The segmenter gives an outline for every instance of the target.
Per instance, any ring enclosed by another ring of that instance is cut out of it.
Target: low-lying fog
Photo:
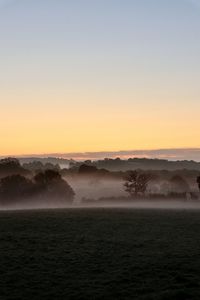
[[[126,197],[127,193],[123,190],[123,181],[121,180],[113,180],[109,179],[103,180],[101,179],[82,178],[74,180],[72,179],[67,179],[68,182],[72,187],[76,194],[75,197],[75,203],[80,203],[85,199],[93,199],[94,201],[105,197],[107,198],[112,197]]]
[[[85,178],[74,179],[67,178],[67,182],[68,182],[75,192],[75,196],[74,200],[72,204],[66,204],[63,202],[61,202],[57,199],[49,201],[43,201],[43,199],[38,200],[34,198],[28,201],[24,201],[20,203],[13,204],[9,207],[1,207],[0,210],[6,210],[10,209],[14,210],[35,209],[48,209],[55,208],[53,209],[70,208],[100,208],[104,207],[109,208],[119,208],[142,209],[200,209],[200,200],[196,199],[197,200],[188,200],[187,198],[179,200],[175,199],[156,199],[152,198],[147,200],[148,199],[142,199],[136,200],[129,198],[123,187],[123,180],[108,180]]]
[[[91,203],[74,203],[71,205],[65,205],[57,203],[56,199],[55,198],[55,203],[47,204],[41,204],[43,203],[38,204],[34,204],[34,200],[32,203],[24,204],[19,204],[13,205],[10,207],[1,207],[0,210],[2,211],[17,210],[52,209],[73,209],[106,208],[111,208],[115,209],[119,208],[128,209],[165,209],[170,210],[168,209],[183,210],[187,209],[191,210],[195,209],[200,210],[200,201],[198,202],[196,201],[186,202],[174,200],[170,200],[170,202],[166,201],[159,200],[153,201],[139,201],[127,202],[121,201],[109,203],[104,202],[100,203],[96,201],[95,201]]]

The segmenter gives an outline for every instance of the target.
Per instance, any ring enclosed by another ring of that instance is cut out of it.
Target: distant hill
[[[158,159],[136,158],[130,158],[126,160],[123,160],[119,158],[113,159],[106,158],[102,160],[97,160],[93,161],[89,160],[84,161],[84,162],[85,164],[97,167],[99,169],[106,169],[110,171],[124,171],[137,169],[148,170],[166,170],[170,171],[186,169],[187,170],[195,170],[200,171],[200,162],[184,160],[182,161],[173,161]],[[30,163],[34,161],[38,161],[44,164],[49,163],[56,165],[57,164],[62,168],[78,168],[83,162],[83,161],[76,161],[72,159],[68,159],[52,157],[39,157],[23,157],[19,158],[20,164]]]
[[[124,171],[137,169],[148,170],[166,170],[170,171],[186,169],[187,170],[196,170],[200,171],[200,164],[199,162],[191,161],[172,161],[156,159],[135,158],[131,158],[127,160],[122,160],[119,158],[115,159],[107,159],[95,161],[85,161],[86,164],[94,166],[98,168],[99,169],[106,169],[110,171]],[[73,163],[74,167],[77,166],[81,164],[80,162],[75,162],[77,163]]]

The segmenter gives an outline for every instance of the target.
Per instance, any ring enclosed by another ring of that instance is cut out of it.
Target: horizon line
[[[173,160],[189,160],[200,161],[200,148],[190,148],[184,147],[182,148],[169,148],[147,149],[124,150],[104,151],[96,151],[74,152],[52,152],[46,153],[16,154],[0,155],[0,158],[8,157],[25,158],[33,157],[40,158],[38,157],[45,158],[50,157],[67,159],[80,160],[97,160],[107,158],[111,158],[113,159],[118,157],[122,159],[135,158],[163,159],[175,161]]]

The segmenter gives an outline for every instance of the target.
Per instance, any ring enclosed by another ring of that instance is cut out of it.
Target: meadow
[[[137,299],[145,300],[153,299],[157,300],[164,299],[177,300],[200,299],[200,210],[181,209],[177,210],[151,209],[97,208],[76,208],[72,209],[23,211],[5,211],[0,213],[0,300],[33,299]]]

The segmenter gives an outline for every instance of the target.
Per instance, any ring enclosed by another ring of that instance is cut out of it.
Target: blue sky
[[[1,153],[10,153],[57,152],[119,150],[183,147],[200,147],[198,128],[200,124],[198,116],[200,107],[200,90],[199,86],[200,70],[200,5],[198,0],[90,0],[14,0],[0,1],[0,93],[2,126],[0,130],[4,146],[0,149]],[[56,120],[52,127],[52,119]]]

